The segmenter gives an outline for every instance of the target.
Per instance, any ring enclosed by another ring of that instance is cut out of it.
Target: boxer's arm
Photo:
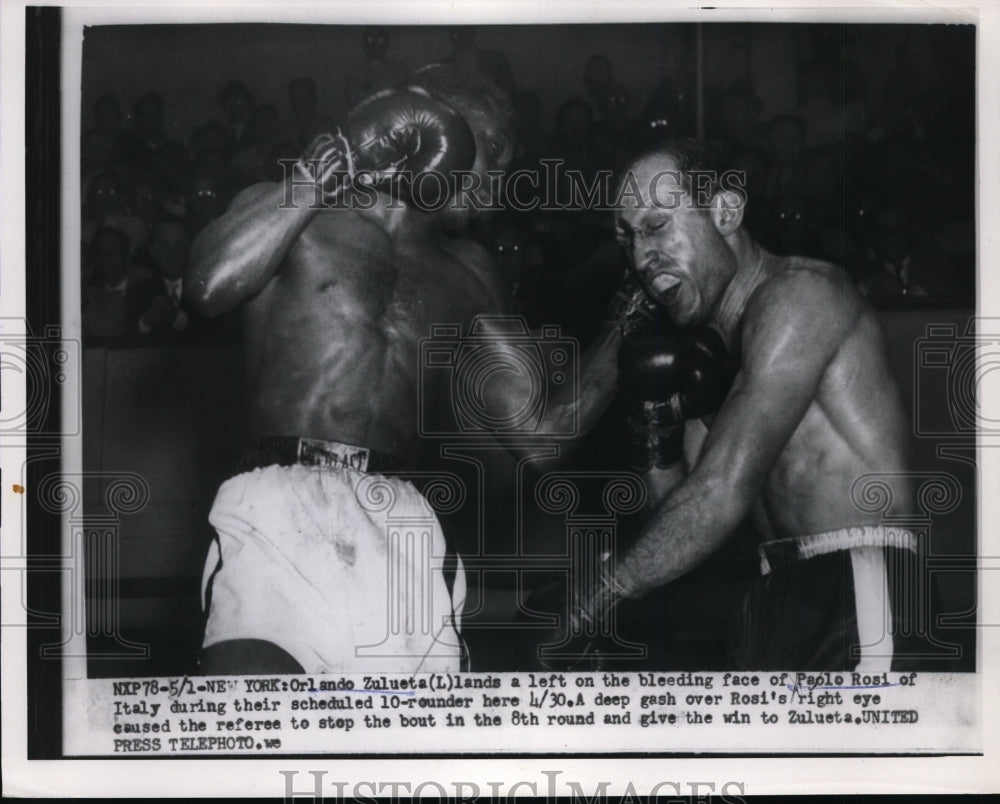
[[[274,275],[288,251],[319,208],[309,203],[288,204],[294,187],[284,182],[256,184],[237,195],[226,212],[200,232],[194,241],[183,287],[186,300],[200,313],[207,316],[215,316],[233,309],[246,299],[259,292]]]
[[[574,366],[568,368],[578,383],[551,384],[546,388],[547,400],[542,418],[533,436],[575,434],[575,439],[563,442],[564,457],[579,443],[579,439],[594,427],[613,401],[618,390],[619,368],[619,353],[625,339],[652,319],[651,304],[636,281],[626,281],[619,290],[609,308],[596,336]],[[496,389],[490,401],[499,412],[520,410],[526,394],[531,392],[527,377],[518,377]],[[497,340],[497,354],[518,347],[505,344],[502,337]]]
[[[534,387],[530,376],[508,372],[497,375],[498,381],[487,384],[482,390],[491,418],[511,418],[523,411],[526,399],[540,392],[547,396],[541,420],[531,434],[533,442],[548,435],[584,434],[595,425],[614,398],[618,382],[618,354],[624,339],[619,322],[606,322],[599,334],[574,366],[567,365],[564,375],[568,378],[576,377],[577,382],[550,383],[544,390]],[[482,246],[471,241],[461,241],[454,246],[461,247],[460,259],[481,281],[488,303],[483,307],[484,317],[477,320],[477,332],[484,337],[484,348],[492,349],[491,362],[495,365],[517,366],[524,360],[524,338],[511,339],[509,325],[498,322],[516,315],[514,303],[509,292],[500,280],[494,261]],[[518,453],[517,444],[509,444],[513,452]],[[570,446],[562,437],[560,443]]]
[[[744,320],[742,367],[724,404],[712,424],[699,463],[660,506],[636,543],[618,562],[615,578],[626,595],[632,598],[675,579],[707,559],[749,513],[775,463],[818,392],[825,370],[855,325],[861,308],[858,296],[824,274],[814,271],[798,271],[779,276],[760,289],[751,301]]]
[[[541,418],[531,433],[532,437],[559,436],[562,443],[567,435],[582,436],[594,426],[614,399],[618,382],[618,355],[623,340],[619,328],[610,326],[605,328],[583,354],[578,356],[576,366],[566,365],[563,374],[567,381],[553,383],[554,371],[543,379],[549,384],[543,390],[534,386],[532,378],[525,374],[505,374],[503,381],[489,385],[487,402],[494,418],[513,417],[524,409],[525,402],[532,394],[545,393],[546,399]],[[499,332],[492,338],[491,347],[495,353],[494,359],[500,364],[517,365],[523,358],[523,346],[509,340],[505,334]],[[487,321],[480,331],[489,331],[491,324]]]
[[[354,186],[356,176],[370,187],[399,180],[406,188],[422,174],[435,169],[443,173],[472,165],[475,155],[475,138],[466,121],[451,107],[416,89],[374,96],[353,110],[348,123],[349,138],[341,133],[322,134],[313,139],[284,182],[259,184],[239,194],[225,214],[200,233],[193,244],[190,269],[185,284],[188,301],[202,313],[210,316],[226,312],[261,290],[276,272],[288,252],[317,211],[361,188]],[[362,192],[370,203],[370,192]],[[295,195],[296,186],[305,191]]]

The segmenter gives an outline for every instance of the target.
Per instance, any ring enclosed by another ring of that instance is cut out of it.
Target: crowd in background
[[[703,133],[724,155],[724,164],[744,172],[748,200],[745,222],[756,238],[774,252],[822,258],[844,266],[859,289],[879,308],[923,298],[969,303],[975,294],[974,95],[967,76],[960,68],[923,87],[916,65],[925,56],[904,37],[897,45],[892,68],[879,86],[838,47],[818,47],[798,66],[796,107],[765,119],[759,91],[747,80],[705,88]],[[184,98],[165,98],[152,89],[127,103],[113,94],[102,95],[86,113],[81,145],[82,187],[82,322],[86,342],[135,345],[236,340],[239,326],[235,315],[208,322],[184,306],[183,277],[192,241],[246,186],[283,177],[282,159],[295,159],[314,136],[338,125],[323,109],[349,106],[377,90],[398,84],[408,67],[391,57],[387,29],[371,28],[364,31],[365,60],[348,72],[341,86],[322,86],[307,75],[289,81],[285,98],[262,98],[236,77],[217,90],[217,116],[195,127],[183,143],[164,133],[168,107]],[[580,86],[571,88],[549,120],[537,91],[515,83],[509,61],[501,51],[478,47],[473,28],[452,29],[450,60],[484,73],[510,92],[516,114],[518,149],[513,168],[538,169],[540,159],[556,158],[583,177],[620,169],[630,154],[663,138],[697,135],[696,102],[691,80],[665,76],[648,98],[635,98],[616,75],[615,65],[602,54],[580,54]],[[493,252],[522,313],[532,324],[557,323],[584,340],[591,334],[625,270],[608,211],[503,211],[480,218],[474,234]]]

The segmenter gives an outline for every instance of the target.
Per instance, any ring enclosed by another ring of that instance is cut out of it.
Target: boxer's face
[[[662,306],[675,324],[685,326],[704,321],[709,317],[733,275],[732,254],[715,225],[711,209],[696,206],[680,179],[675,162],[666,156],[640,161],[631,168],[631,180],[623,197],[623,206],[615,216],[616,234],[628,253],[631,263],[648,295]]]
[[[476,188],[456,195],[451,202],[438,216],[443,228],[454,230],[462,228],[484,209],[494,206],[500,201],[495,196],[500,186],[495,178],[489,176],[486,171],[503,171],[510,165],[514,154],[514,137],[510,126],[495,115],[483,111],[463,110],[463,115],[473,132],[476,144],[476,158],[470,169],[477,183]],[[475,201],[470,197],[475,195]]]

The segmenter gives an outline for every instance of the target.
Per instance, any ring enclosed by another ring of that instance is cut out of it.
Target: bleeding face
[[[710,317],[735,272],[735,260],[716,224],[716,216],[713,207],[696,206],[679,173],[676,163],[668,156],[654,156],[633,164],[622,185],[621,206],[615,216],[616,235],[626,250],[631,265],[649,296],[662,306],[675,324],[685,326],[703,322]]]

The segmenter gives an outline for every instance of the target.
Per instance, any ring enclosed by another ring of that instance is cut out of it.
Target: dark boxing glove
[[[621,646],[614,641],[612,611],[623,597],[610,572],[610,567],[605,566],[588,588],[577,588],[573,577],[565,574],[553,574],[537,587],[524,604],[524,611],[515,619],[523,628],[520,641],[521,665],[528,669],[556,671],[592,671],[608,669],[608,662],[622,654]],[[555,616],[557,623],[551,628],[529,627],[528,613]]]
[[[624,342],[619,356],[620,390],[625,403],[631,466],[640,471],[670,467],[683,458],[683,421],[715,412],[727,396],[731,380],[726,347],[718,333],[706,326],[652,337],[636,338]]]
[[[450,171],[470,168],[475,159],[476,147],[474,135],[463,117],[451,107],[417,87],[378,93],[360,104],[350,113],[346,134],[341,132],[321,134],[311,142],[297,163],[299,170],[321,187],[325,202],[335,200],[354,180],[382,188],[397,182],[402,197],[424,203],[427,208],[439,207],[443,202],[442,196],[453,191]],[[446,179],[423,180],[424,175],[435,172]],[[419,198],[414,198],[414,188],[420,191]]]

